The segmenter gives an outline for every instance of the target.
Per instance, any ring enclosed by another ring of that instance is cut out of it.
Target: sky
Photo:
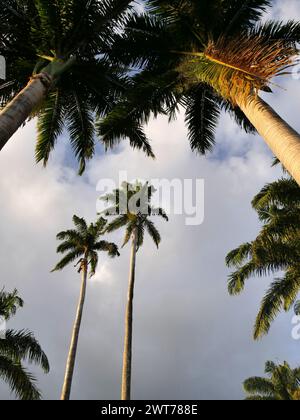
[[[164,116],[150,122],[147,130],[157,157],[155,161],[148,159],[140,152],[131,149],[125,140],[116,151],[105,154],[100,152],[89,165],[84,177],[78,177],[75,168],[65,163],[70,161],[66,139],[61,140],[46,170],[34,162],[35,124],[34,120],[18,131],[0,155],[0,188],[2,200],[0,208],[0,256],[2,284],[8,291],[17,288],[26,304],[9,324],[9,328],[32,330],[49,357],[51,371],[47,376],[34,366],[29,367],[37,376],[39,385],[45,399],[59,399],[80,286],[80,277],[72,265],[62,272],[49,273],[57,261],[56,232],[72,227],[72,215],[76,214],[91,222],[96,219],[97,182],[105,178],[117,179],[119,170],[128,171],[129,178],[205,179],[205,220],[201,226],[186,226],[184,216],[171,215],[169,223],[155,221],[163,237],[159,251],[148,238],[138,254],[134,317],[132,399],[238,400],[244,397],[242,382],[249,376],[262,375],[266,360],[278,362],[286,360],[293,366],[299,365],[300,342],[291,339],[293,313],[280,315],[273,325],[269,335],[257,343],[252,340],[252,330],[259,303],[272,278],[249,279],[244,294],[231,298],[227,291],[228,270],[224,261],[226,254],[241,243],[255,238],[259,228],[257,217],[250,204],[252,198],[265,184],[281,176],[280,168],[271,168],[272,155],[260,137],[245,134],[224,114],[217,131],[217,144],[214,152],[206,158],[197,156],[190,151],[183,114],[175,122],[169,125]],[[123,248],[120,259],[111,260],[101,254],[97,274],[89,281],[72,391],[72,399],[119,400],[124,327],[124,319],[130,248]],[[300,131],[299,109],[300,83],[289,76],[279,83],[284,89],[275,88],[275,95],[265,94],[264,98],[296,129]],[[296,0],[280,0],[267,17],[300,19],[300,3]],[[6,384],[0,383],[0,399],[14,399]],[[119,244],[123,241],[121,232],[108,237]]]

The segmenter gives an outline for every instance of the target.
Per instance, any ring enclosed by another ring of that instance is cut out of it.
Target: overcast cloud
[[[31,123],[17,132],[0,156],[0,187],[2,202],[0,209],[0,258],[2,283],[7,290],[18,289],[26,304],[8,327],[33,330],[49,357],[52,372],[45,376],[35,369],[45,399],[57,399],[60,394],[71,331],[79,293],[80,279],[72,266],[64,272],[49,274],[57,260],[55,235],[58,231],[71,227],[73,213],[92,221],[96,218],[97,181],[103,178],[117,178],[119,170],[127,170],[130,178],[203,178],[205,182],[205,222],[199,227],[186,227],[183,216],[172,216],[169,223],[157,222],[163,239],[159,252],[148,239],[138,255],[134,332],[133,399],[243,399],[242,381],[249,376],[262,374],[265,360],[283,361],[287,360],[293,365],[299,364],[300,343],[291,339],[291,313],[279,316],[268,337],[256,343],[252,339],[252,328],[260,300],[271,279],[251,279],[241,297],[229,297],[227,291],[227,270],[223,261],[227,252],[241,243],[255,237],[259,226],[256,215],[250,205],[251,200],[264,184],[280,177],[280,168],[271,168],[272,155],[259,137],[245,135],[227,116],[223,116],[217,135],[217,147],[206,160],[191,153],[182,116],[170,126],[163,117],[149,124],[148,131],[157,157],[156,161],[148,160],[142,153],[131,150],[125,141],[115,152],[105,155],[100,153],[90,164],[84,177],[80,178],[73,167],[64,165],[68,158],[69,148],[61,141],[47,169],[34,164],[35,123]],[[129,248],[125,248],[117,261],[101,256],[97,275],[89,282],[72,395],[73,399],[119,399],[123,337],[123,325],[129,261]],[[266,99],[300,132],[299,108],[300,82],[289,78],[279,82],[286,90],[276,89],[276,95],[266,95]],[[284,19],[300,19],[300,6],[298,0],[285,0],[273,9],[273,16]],[[6,385],[0,383],[0,399],[12,398]],[[121,233],[110,237],[121,244]]]

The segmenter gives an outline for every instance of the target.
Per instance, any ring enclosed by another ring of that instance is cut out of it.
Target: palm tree
[[[113,193],[100,197],[105,201],[113,205],[105,211],[106,216],[117,215],[107,228],[107,232],[112,232],[126,227],[123,248],[131,239],[131,250],[128,291],[125,321],[125,331],[122,375],[121,400],[131,400],[132,347],[133,321],[133,306],[135,279],[136,263],[137,252],[143,244],[144,240],[144,234],[146,230],[158,248],[161,241],[161,237],[159,232],[150,218],[151,215],[159,216],[168,221],[168,217],[162,208],[155,208],[151,206],[151,199],[155,189],[147,183],[144,185],[140,183],[132,184],[124,182],[121,189],[117,189]]]
[[[266,363],[265,372],[268,376],[268,378],[258,377],[251,377],[244,382],[244,387],[245,391],[248,395],[247,400],[300,400],[300,368],[292,369],[287,362],[277,365],[273,362],[270,361]]]
[[[148,121],[152,111],[155,116],[162,113],[168,114],[171,120],[175,117],[181,107],[185,108],[190,143],[192,149],[202,154],[212,149],[215,141],[215,130],[222,109],[228,111],[243,129],[249,132],[258,131],[272,150],[292,176],[300,183],[300,137],[277,113],[258,96],[260,91],[271,92],[273,76],[286,74],[289,67],[293,65],[298,54],[296,43],[300,41],[300,23],[290,21],[286,23],[273,21],[260,22],[262,14],[273,3],[268,0],[230,0],[226,1],[214,0],[205,1],[193,0],[147,0],[149,15],[128,17],[125,34],[116,34],[111,59],[141,70],[133,79],[132,86],[105,119],[98,122],[98,131],[107,147],[111,147],[125,136],[129,137],[131,144],[140,147],[134,138],[144,136],[142,124]],[[126,126],[127,122],[135,123],[137,131],[128,133]]]
[[[68,130],[73,151],[80,163],[80,174],[84,171],[86,160],[92,158],[95,149],[94,132],[94,115],[104,115],[110,107],[111,102],[122,92],[127,83],[126,78],[118,68],[112,66],[103,58],[103,54],[111,44],[113,32],[121,27],[123,20],[129,12],[130,0],[74,0],[70,1],[20,0],[1,0],[0,15],[0,54],[6,58],[8,80],[0,82],[0,151],[17,129],[30,117],[38,116],[38,135],[36,149],[36,160],[46,164],[59,136],[63,131],[65,126]]]
[[[300,189],[297,183],[290,178],[284,178],[265,186],[252,202],[253,207],[257,212],[263,225],[260,232],[254,241],[243,244],[228,254],[226,259],[227,265],[237,269],[229,277],[229,291],[232,296],[243,292],[246,280],[255,275],[261,276],[283,271],[284,276],[275,280],[265,294],[255,324],[254,334],[255,340],[268,332],[272,322],[281,310],[289,310],[294,303],[300,290],[300,229],[299,225],[300,215]]]
[[[41,394],[36,385],[36,378],[23,366],[23,362],[35,363],[37,365],[41,366],[45,373],[49,373],[49,362],[44,352],[32,333],[26,330],[16,331],[10,329],[5,332],[4,338],[0,338],[0,376],[4,381],[8,383],[11,389],[19,399],[26,400],[37,400],[41,399]],[[0,317],[6,321],[10,319],[23,304],[22,299],[18,296],[18,292],[15,290],[11,293],[7,293],[2,290],[0,293]]]
[[[86,292],[88,269],[90,266],[90,278],[94,275],[96,271],[98,263],[98,252],[101,251],[107,252],[110,257],[119,256],[118,248],[115,244],[99,239],[105,232],[107,221],[101,217],[96,223],[88,225],[85,220],[74,215],[73,218],[75,229],[60,232],[57,236],[58,240],[62,241],[57,249],[57,253],[66,253],[62,260],[57,264],[53,271],[61,270],[74,261],[78,260],[75,267],[79,266],[78,272],[82,274],[82,280],[79,301],[75,320],[73,328],[71,342],[66,367],[64,381],[61,396],[61,400],[69,400],[70,396],[74,369],[77,349]]]

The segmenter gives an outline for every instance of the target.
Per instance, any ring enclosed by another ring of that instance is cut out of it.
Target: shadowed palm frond
[[[299,375],[299,368],[293,369],[290,366],[287,362],[277,365],[271,361],[267,361],[265,368],[265,372],[268,376],[268,378],[258,377],[254,377],[247,379],[244,383],[244,391],[248,394],[246,400],[298,400],[300,388]]]
[[[4,381],[8,383],[11,389],[16,395],[19,399],[24,400],[41,400],[41,394],[36,385],[36,381],[35,377],[31,374],[22,366],[20,362],[8,359],[0,355],[0,376]]]
[[[5,292],[3,288],[0,292],[0,316],[4,317],[6,320],[8,319],[15,314],[18,308],[23,307],[24,301],[19,297],[17,289],[10,293]]]
[[[26,361],[30,363],[34,363],[41,366],[45,373],[48,373],[50,369],[48,360],[46,355],[38,342],[30,331],[22,330],[21,331],[7,330],[4,340],[0,340],[0,354],[11,359],[16,360],[20,359]]]
[[[300,289],[300,267],[299,263],[300,253],[300,232],[299,228],[300,210],[300,189],[296,182],[290,178],[283,178],[275,182],[266,185],[255,197],[252,202],[252,206],[256,211],[263,225],[258,235],[254,241],[242,245],[228,254],[226,260],[227,266],[237,268],[234,272],[229,275],[229,294],[239,294],[244,288],[246,279],[255,275],[262,276],[283,271],[284,275],[272,282],[263,299],[256,320],[254,330],[254,338],[257,339],[268,333],[272,323],[281,311],[289,311],[297,299]]]

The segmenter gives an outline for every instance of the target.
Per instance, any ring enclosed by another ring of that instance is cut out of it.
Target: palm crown
[[[49,365],[48,360],[44,352],[32,333],[26,330],[16,331],[10,329],[6,331],[4,338],[0,339],[0,376],[4,381],[8,383],[12,391],[19,398],[23,400],[40,400],[41,394],[37,387],[35,377],[21,364],[24,362],[34,363],[41,366],[45,373],[49,373]],[[23,301],[18,295],[16,290],[11,293],[7,293],[2,290],[0,293],[0,316],[8,320],[16,313],[17,309],[23,306]]]
[[[145,230],[146,230],[158,248],[161,238],[160,234],[152,220],[150,220],[150,216],[159,216],[168,222],[168,217],[162,208],[157,208],[151,205],[151,199],[155,191],[154,188],[147,183],[144,185],[138,182],[135,184],[131,184],[124,182],[121,188],[116,190],[111,193],[101,197],[102,200],[112,205],[104,211],[106,216],[118,215],[113,221],[108,224],[107,228],[107,232],[112,232],[121,228],[126,227],[126,230],[123,245],[124,246],[128,243],[135,229],[137,233],[137,248],[139,248],[143,245]]]
[[[261,24],[257,23],[271,2],[267,0],[230,0],[226,1],[212,0],[207,1],[191,0],[155,0],[147,2],[150,14],[128,17],[125,34],[120,35],[116,34],[111,59],[141,69],[133,79],[131,88],[104,120],[99,122],[97,128],[107,147],[111,147],[122,138],[122,134],[130,139],[132,145],[137,134],[146,138],[141,125],[147,122],[152,112],[156,116],[161,113],[169,115],[170,119],[175,117],[181,106],[185,108],[189,138],[192,149],[202,154],[206,153],[214,145],[215,130],[222,109],[228,111],[242,128],[249,132],[256,131],[253,126],[237,105],[237,98],[245,98],[250,93],[254,93],[259,90],[270,91],[270,83],[273,76],[283,73],[286,68],[292,65],[296,50],[296,42],[300,40],[300,24],[292,21],[285,23],[271,21]],[[128,123],[136,130],[135,135],[128,133]],[[150,147],[148,154],[153,153]]]
[[[275,280],[271,285],[264,298],[255,324],[255,338],[267,333],[273,320],[282,309],[289,310],[295,301],[300,289],[300,231],[299,227],[300,211],[300,189],[296,182],[289,178],[266,185],[254,199],[252,204],[263,224],[261,231],[255,240],[244,244],[229,253],[226,260],[228,265],[237,269],[229,276],[229,293],[238,294],[243,290],[247,279],[255,275],[261,276],[281,271],[285,273],[283,277]]]
[[[104,240],[100,240],[100,237],[106,233],[107,221],[101,217],[96,223],[93,223],[88,226],[84,219],[74,215],[73,218],[75,229],[68,230],[60,232],[57,236],[58,240],[62,241],[57,250],[58,253],[67,253],[64,257],[56,266],[52,271],[62,270],[69,264],[77,260],[79,264],[84,261],[90,266],[90,275],[93,276],[96,271],[98,263],[98,252],[107,252],[110,257],[119,256],[118,247],[113,243],[108,242]]]
[[[5,106],[26,84],[29,78],[44,70],[53,76],[55,81],[45,99],[34,112],[38,117],[38,136],[36,150],[36,159],[46,164],[59,135],[67,128],[73,150],[80,163],[80,173],[84,172],[86,160],[92,158],[95,149],[94,134],[94,115],[102,116],[110,109],[110,105],[125,88],[127,81],[118,68],[113,67],[103,57],[103,53],[110,47],[113,32],[119,28],[128,12],[129,0],[62,0],[55,1],[35,0],[1,0],[0,15],[1,26],[0,35],[0,54],[6,58],[9,80],[0,84],[0,107]]]
[[[248,395],[247,400],[300,400],[300,368],[292,369],[287,362],[277,365],[273,362],[270,361],[266,363],[265,372],[268,376],[268,378],[258,377],[254,377],[247,379],[244,383],[244,389]]]

